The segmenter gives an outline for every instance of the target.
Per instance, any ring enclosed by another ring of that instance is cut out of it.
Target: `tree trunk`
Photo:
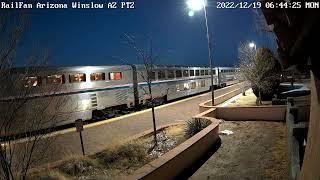
[[[157,145],[157,139],[156,126],[155,115],[153,101],[152,103],[152,116],[153,122],[154,136],[155,148]]]
[[[262,105],[261,96],[261,92],[259,90],[259,105]]]
[[[246,89],[246,85],[244,83],[242,89],[243,90],[242,95],[245,96],[247,95],[245,93]]]
[[[155,144],[154,147],[158,146],[157,145],[157,139],[156,124],[155,116],[154,105],[154,100],[152,94],[152,92],[151,81],[148,81],[148,87],[150,95],[151,102],[152,116],[153,124],[154,136],[154,140]]]

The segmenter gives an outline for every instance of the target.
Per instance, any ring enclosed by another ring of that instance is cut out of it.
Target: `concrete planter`
[[[207,152],[213,147],[219,138],[219,124],[217,119],[208,117],[200,117],[198,116],[194,118],[202,118],[210,120],[212,123],[207,127],[178,146],[159,158],[147,164],[141,168],[135,171],[133,175],[123,178],[124,179],[140,179],[153,180],[174,179],[183,173],[185,169],[191,166],[203,156]]]

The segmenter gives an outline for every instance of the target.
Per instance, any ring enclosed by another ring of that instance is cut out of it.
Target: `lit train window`
[[[168,75],[168,79],[170,79],[174,78],[174,71],[173,70],[169,70],[167,71]]]
[[[61,84],[65,83],[65,79],[64,75],[48,75],[46,78],[46,83],[49,84]]]
[[[158,71],[158,79],[165,79],[165,72],[163,70],[159,70],[161,71]]]
[[[188,77],[189,75],[189,71],[187,70],[183,70],[183,75],[184,77]]]
[[[189,90],[190,88],[188,83],[184,83],[183,86],[184,91],[185,90]]]
[[[182,73],[181,70],[176,70],[176,78],[178,78],[182,77]]]
[[[201,77],[202,76],[205,74],[204,70],[201,70],[200,73]]]
[[[208,70],[205,70],[205,75],[208,75]]]
[[[194,70],[190,70],[190,76],[194,76]]]
[[[30,77],[25,77],[24,79],[25,83],[24,86],[27,87],[35,87],[40,85],[41,83],[41,78],[36,76],[28,76]]]
[[[82,73],[79,73],[75,74],[69,75],[69,79],[70,83],[85,82],[86,80],[86,74]]]
[[[199,70],[196,70],[195,72],[195,76],[199,76],[200,75]]]
[[[96,81],[105,80],[105,73],[91,73],[90,76],[90,80],[92,81]]]
[[[110,73],[109,74],[109,80],[121,80],[122,78],[122,73],[120,72],[112,72]]]

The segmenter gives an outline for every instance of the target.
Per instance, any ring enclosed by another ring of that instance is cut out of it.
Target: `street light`
[[[249,45],[250,48],[254,48],[256,51],[256,44],[254,42],[250,42]]]
[[[212,101],[212,105],[214,105],[214,96],[213,75],[212,60],[211,49],[212,49],[209,32],[208,21],[206,8],[206,4],[207,4],[206,0],[187,0],[186,4],[191,11],[189,12],[189,16],[193,16],[194,15],[194,11],[198,11],[202,9],[203,9],[205,18],[206,32],[208,48],[208,52],[209,64],[211,72],[211,87]]]

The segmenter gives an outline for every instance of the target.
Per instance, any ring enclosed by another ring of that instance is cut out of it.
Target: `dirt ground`
[[[228,105],[229,107],[246,106],[256,106],[256,99],[257,99],[255,95],[252,90],[253,89],[250,89],[245,92],[245,96],[240,96],[242,97],[237,100],[233,102],[229,105]],[[264,101],[263,100],[262,105],[270,105],[273,103],[270,101]]]
[[[241,122],[229,121],[225,121],[220,124],[220,131],[225,130],[230,130],[235,133],[231,135],[219,135],[222,141],[221,146],[201,167],[190,179],[231,179],[229,180],[250,179],[254,180],[261,179],[288,179],[287,158],[287,144],[285,124],[280,122],[272,122],[250,121]]]
[[[220,134],[221,142],[221,146],[193,175],[190,179],[213,179],[218,180],[223,179],[230,180],[251,179],[249,180],[272,179],[279,180],[288,179],[287,138],[286,126],[284,122],[251,121],[225,121],[221,120],[219,127],[220,132],[224,130],[230,130],[235,134],[225,135]],[[246,96],[242,96],[227,106],[255,106],[256,98],[251,89],[246,91]],[[269,105],[272,103],[264,101],[262,105]]]

